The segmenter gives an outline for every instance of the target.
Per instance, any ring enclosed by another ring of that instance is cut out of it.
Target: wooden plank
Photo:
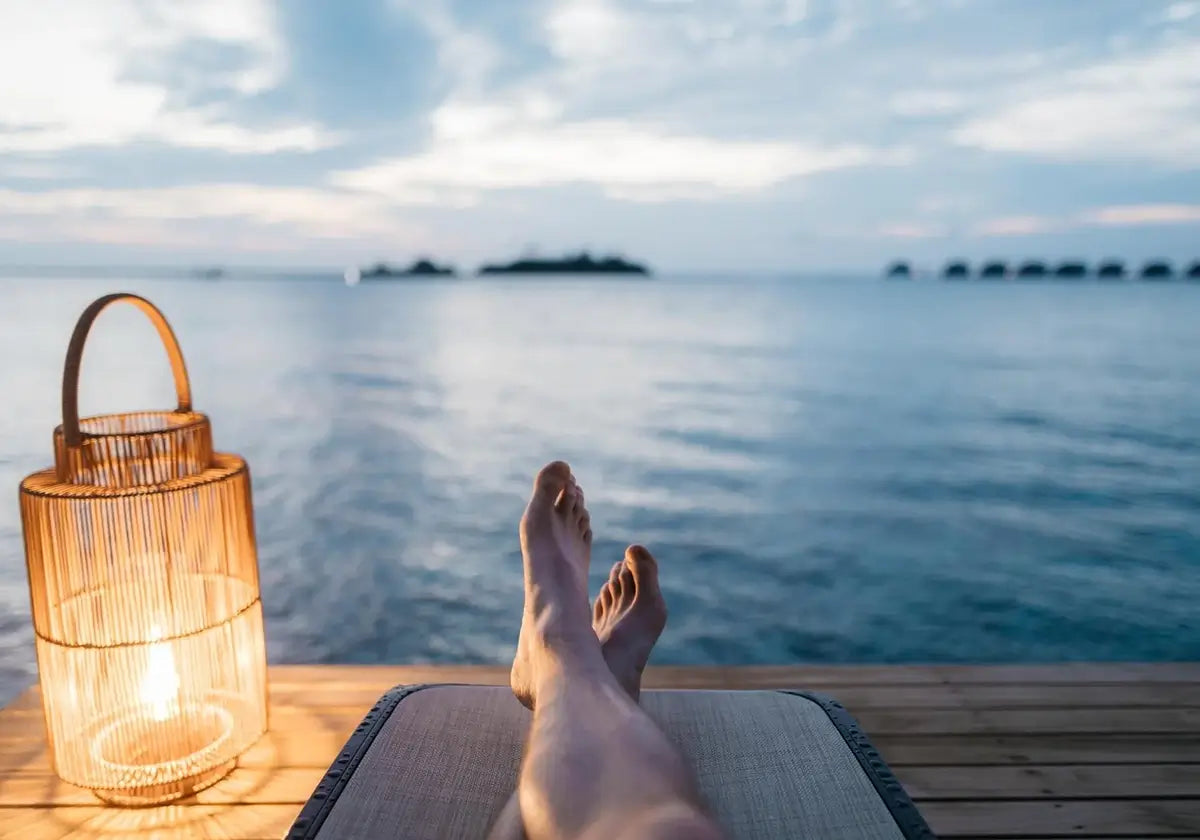
[[[1101,708],[1079,709],[971,709],[912,709],[896,712],[873,709],[862,709],[857,716],[861,725],[874,738],[894,734],[917,735],[1043,734],[1124,733],[1200,733],[1200,709],[1168,708],[1111,709]]]
[[[1070,766],[909,766],[896,768],[896,774],[911,797],[919,801],[946,799],[988,800],[995,799],[1080,799],[1196,796],[1200,789],[1200,764],[1125,765],[1109,764]]]
[[[349,723],[338,730],[317,728],[309,730],[271,730],[239,757],[239,766],[259,768],[294,767],[307,768],[327,768],[345,743],[355,725]],[[31,772],[49,771],[51,765],[44,743],[39,741],[28,741],[16,746],[0,741],[0,775],[16,771]]]
[[[1162,702],[1195,704],[1200,676],[1200,663],[1137,664],[1120,663],[1108,665],[1076,664],[1053,666],[756,666],[714,667],[653,666],[646,671],[646,688],[808,688],[831,691],[849,704],[936,705],[959,705],[944,700],[927,704],[923,686],[942,686],[946,692],[932,697],[980,697],[979,704],[1073,705],[1093,696],[1096,700],[1085,705],[1156,705]],[[394,684],[449,682],[507,685],[508,669],[503,666],[308,666],[282,665],[269,668],[272,698],[305,705],[323,705],[328,703],[303,698],[350,692],[352,705],[370,704]],[[13,699],[8,710],[40,710],[40,694],[35,686]],[[876,692],[854,692],[855,687],[895,685],[895,700]],[[1066,694],[1046,693],[1042,700],[1043,686],[1062,687]],[[1102,686],[1113,685],[1113,697],[1104,699]],[[335,699],[333,705],[345,705],[345,700]]]
[[[0,808],[0,840],[95,840],[117,838],[156,840],[276,840],[288,830],[299,811],[299,805],[279,805],[227,806],[188,806],[170,805],[157,808],[127,809],[82,806],[55,808]]]
[[[819,692],[835,698],[853,711],[871,708],[889,709],[926,708],[1085,708],[1093,707],[1132,708],[1172,706],[1200,708],[1200,683],[1179,683],[1024,684],[938,684],[888,686],[836,685],[822,686]],[[271,704],[309,708],[325,706],[357,707],[366,712],[391,685],[385,684],[343,682],[311,684],[273,681],[270,692]]]
[[[307,800],[325,773],[325,768],[262,768],[238,767],[218,783],[181,803],[222,805],[245,804],[302,804]],[[90,791],[61,781],[49,771],[34,773],[26,772],[9,774],[0,778],[0,807],[80,806],[100,804]]]
[[[922,806],[921,810],[933,831],[941,838],[961,837],[1096,836],[1167,837],[1200,833],[1200,799],[1180,800],[1015,801],[1005,802],[931,802]]]
[[[1046,684],[1099,683],[1200,682],[1200,662],[1179,663],[1066,663],[1050,665],[784,665],[762,666],[650,666],[646,673],[645,687],[762,688],[817,687],[821,685],[904,685],[940,683],[979,684],[1041,683]],[[451,682],[507,684],[506,666],[277,665],[270,668],[271,682],[313,684],[332,681],[387,686],[400,683]]]
[[[914,800],[1069,799],[1187,797],[1200,792],[1200,765],[1131,765],[932,767],[908,766],[895,769],[900,780]],[[322,768],[238,768],[222,781],[186,802],[200,804],[303,804],[326,771]],[[0,807],[88,805],[99,804],[91,792],[62,782],[48,772],[12,774],[0,779]]]
[[[906,765],[950,765],[969,766],[1014,764],[1018,765],[1143,764],[1200,764],[1200,733],[1187,735],[1133,735],[1116,733],[1108,735],[1092,735],[920,736],[871,736],[886,761],[894,767]]]

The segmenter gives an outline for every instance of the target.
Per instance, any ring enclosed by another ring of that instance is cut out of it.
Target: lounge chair
[[[785,691],[644,691],[641,703],[691,763],[705,800],[732,840],[755,838],[840,838],[868,840],[934,837],[926,823],[853,718],[836,702],[815,694]],[[310,798],[287,836],[291,840],[424,840],[428,838],[484,838],[515,787],[530,715],[504,686],[432,685],[397,687],[386,693],[364,718]]]

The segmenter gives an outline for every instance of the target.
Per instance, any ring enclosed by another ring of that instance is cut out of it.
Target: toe
[[[562,461],[555,461],[546,465],[538,472],[534,482],[534,495],[554,500],[558,498],[571,479],[571,471],[569,465]]]
[[[604,611],[611,609],[614,598],[613,588],[611,584],[606,584],[602,589],[601,593],[597,601],[597,603],[602,605]]]
[[[647,549],[639,545],[632,545],[627,549],[625,557],[627,565],[631,569],[634,580],[642,587],[657,588],[658,574],[657,562]]]
[[[624,560],[615,563],[610,571],[609,581],[615,581],[624,567]]]
[[[554,504],[555,509],[564,515],[571,516],[573,513],[575,502],[575,490],[573,484],[567,483],[558,494]]]
[[[579,519],[578,526],[580,534],[583,534],[587,532],[591,529],[591,524],[590,515],[586,509],[584,509]]]
[[[623,594],[627,597],[631,599],[636,596],[637,588],[636,582],[632,570],[628,567],[624,567],[620,573],[619,580]]]

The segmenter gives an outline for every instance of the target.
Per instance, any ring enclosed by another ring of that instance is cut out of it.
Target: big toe
[[[567,486],[571,478],[571,470],[568,464],[562,461],[553,461],[542,468],[537,474],[534,481],[534,498],[541,498],[553,503]]]
[[[640,545],[632,545],[627,548],[625,556],[625,564],[631,571],[638,588],[658,592],[658,568],[656,560],[646,548]]]

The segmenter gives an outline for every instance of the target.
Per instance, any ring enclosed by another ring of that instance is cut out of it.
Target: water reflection
[[[661,556],[673,618],[657,655],[660,662],[1195,658],[1200,532],[1200,387],[1200,288],[994,286],[687,282],[646,283],[475,282],[374,284],[140,282],[131,286],[155,300],[172,319],[189,360],[197,406],[213,416],[217,444],[248,456],[254,476],[270,655],[275,661],[503,661],[514,644],[520,583],[514,530],[533,471],[553,456],[570,459],[586,487],[597,533],[596,581],[629,540],[645,541]],[[0,414],[0,477],[11,485],[48,461],[62,355],[74,316],[110,283],[7,281],[13,299],[0,339],[0,393],[19,396],[20,409]],[[85,364],[83,406],[95,411],[165,404],[172,391],[152,330],[114,312],[100,323]],[[33,674],[16,505],[0,511],[0,677],[8,687]]]

